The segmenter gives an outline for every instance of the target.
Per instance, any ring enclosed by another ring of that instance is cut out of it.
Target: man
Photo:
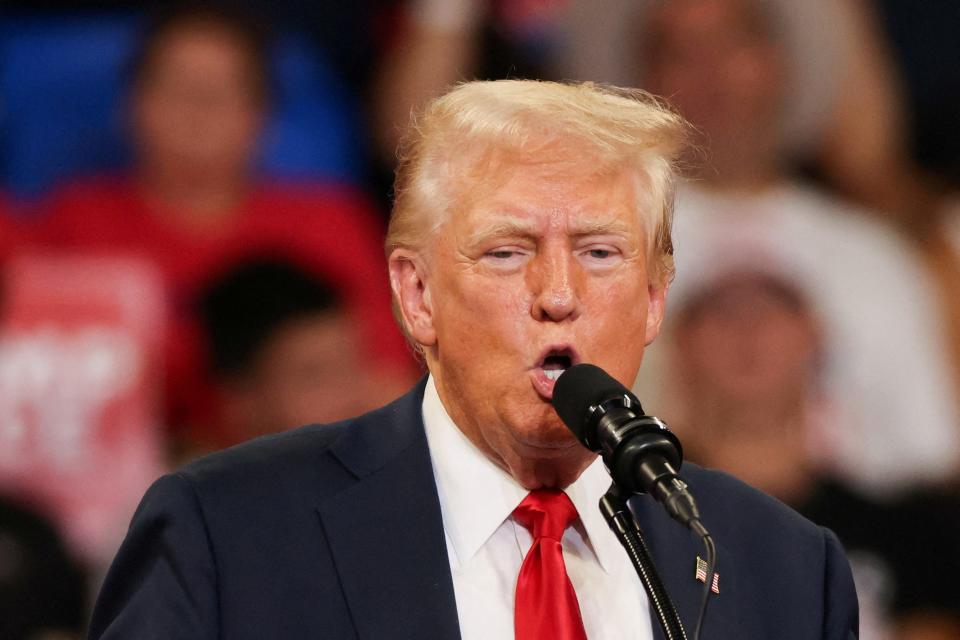
[[[831,419],[833,399],[828,397],[820,379],[825,358],[819,318],[792,279],[772,269],[718,272],[679,306],[672,300],[673,331],[658,338],[669,341],[675,354],[676,375],[689,424],[670,422],[682,439],[687,459],[731,474],[783,501],[814,522],[829,527],[844,545],[854,576],[860,604],[860,630],[864,638],[960,638],[960,586],[951,577],[960,571],[960,496],[943,487],[924,487],[894,499],[872,500],[853,489],[823,462],[823,423]]]
[[[375,398],[374,376],[364,355],[356,324],[334,287],[291,261],[275,258],[262,258],[242,262],[219,276],[205,289],[198,304],[212,378],[216,385],[218,433],[230,445],[262,435],[274,433],[311,422],[333,422],[363,413],[380,405],[371,401]]]
[[[600,462],[571,436],[549,404],[559,371],[579,362],[595,362],[624,383],[633,382],[646,345],[658,335],[672,266],[669,224],[674,161],[682,146],[684,123],[641,93],[621,89],[524,81],[465,83],[429,105],[416,124],[398,168],[397,197],[387,243],[396,310],[407,334],[422,353],[431,374],[412,392],[381,410],[329,427],[308,427],[219,453],[160,480],[146,496],[103,589],[91,627],[93,638],[660,638],[640,583],[595,506],[610,482]],[[851,638],[857,633],[856,601],[848,566],[834,537],[732,478],[689,466],[684,471],[719,546],[719,589],[707,616],[705,638]],[[644,495],[632,504],[682,619],[692,629],[702,585],[694,578],[699,545]]]
[[[670,96],[675,107],[697,127],[709,162],[695,162],[695,178],[678,188],[673,236],[678,247],[676,280],[671,287],[675,305],[723,268],[771,265],[794,280],[821,320],[826,355],[822,379],[841,417],[827,425],[838,470],[862,490],[881,497],[912,483],[943,480],[958,468],[960,435],[954,387],[937,298],[929,275],[903,240],[878,222],[831,195],[802,184],[791,174],[783,123],[792,67],[780,35],[778,4],[759,0],[679,0],[649,4],[643,36],[646,72],[644,85],[656,94]],[[641,393],[669,423],[674,416],[666,409],[673,386],[661,394]],[[903,438],[904,424],[910,424],[910,438]],[[890,300],[897,300],[897,311],[891,312]],[[662,376],[667,366],[654,368]]]

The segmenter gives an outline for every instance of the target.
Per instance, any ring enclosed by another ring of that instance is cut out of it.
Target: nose
[[[577,319],[581,312],[580,290],[582,285],[578,266],[567,250],[557,250],[538,255],[530,272],[532,289],[534,293],[531,314],[536,320],[558,322]]]

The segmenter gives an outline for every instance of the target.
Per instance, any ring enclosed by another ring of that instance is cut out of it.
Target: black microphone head
[[[638,415],[642,415],[643,411],[639,401],[625,386],[616,380],[599,367],[591,364],[578,364],[567,369],[556,381],[551,402],[560,418],[582,443],[588,441],[592,435],[588,431],[596,426],[591,424],[595,407],[605,402],[625,397],[630,398],[627,405]]]

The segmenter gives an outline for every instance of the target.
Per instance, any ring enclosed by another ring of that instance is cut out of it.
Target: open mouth
[[[572,366],[572,360],[569,355],[555,354],[551,354],[544,359],[541,366],[547,378],[551,380],[557,380],[564,371]]]
[[[532,368],[531,373],[531,381],[536,392],[546,401],[551,400],[556,381],[567,369],[581,362],[579,355],[572,346],[565,344],[556,344],[544,350],[540,358]]]
[[[574,363],[574,356],[570,348],[560,348],[550,349],[543,357],[540,363],[539,368],[543,370],[545,377],[550,380],[554,381],[559,378],[565,370],[571,367]]]

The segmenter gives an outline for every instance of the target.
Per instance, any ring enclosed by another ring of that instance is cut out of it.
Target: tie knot
[[[514,518],[528,530],[535,539],[545,537],[560,541],[565,531],[577,518],[578,514],[574,505],[563,491],[555,489],[542,489],[532,491],[513,512]]]

